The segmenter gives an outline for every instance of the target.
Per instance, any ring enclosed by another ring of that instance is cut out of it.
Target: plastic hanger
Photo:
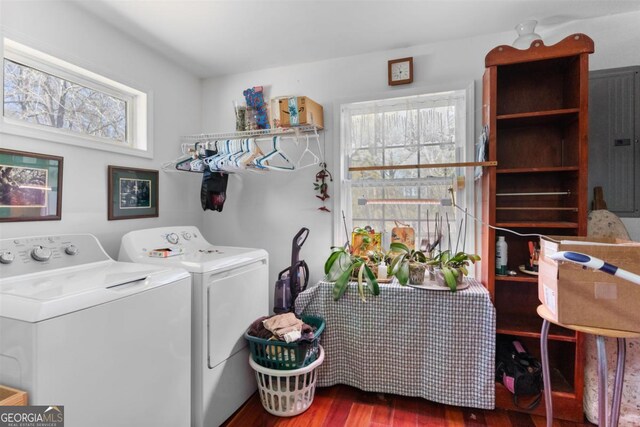
[[[255,160],[254,163],[258,166],[262,168],[274,169],[279,170],[295,170],[295,165],[286,155],[280,148],[280,137],[276,136],[272,138],[273,150],[269,153],[261,158]],[[282,166],[270,165],[267,161],[272,158],[277,155],[285,161],[288,166]]]
[[[320,164],[320,158],[311,150],[310,149],[309,135],[305,135],[306,139],[306,145],[304,150],[296,163],[297,168],[299,169],[303,169],[307,167],[314,166]],[[312,157],[312,162],[306,165],[302,166],[302,161],[305,156],[308,152]]]
[[[230,152],[222,161],[222,169],[237,169],[236,159],[241,156],[244,152],[244,139],[239,139],[237,140],[231,140],[231,148]]]
[[[218,159],[227,154],[226,147],[226,141],[214,141],[216,152],[213,156],[208,157],[203,160],[204,162],[209,168],[213,172],[218,170],[217,163]]]
[[[242,140],[242,152],[237,156],[233,159],[233,168],[238,170],[245,169],[247,165],[246,160],[251,157],[254,153],[255,149],[254,148],[254,141],[250,137],[246,139]]]
[[[249,146],[251,154],[242,160],[242,162],[244,169],[253,171],[258,170],[267,170],[267,169],[256,164],[255,160],[261,157],[264,157],[264,154],[253,138],[250,141],[250,146]]]

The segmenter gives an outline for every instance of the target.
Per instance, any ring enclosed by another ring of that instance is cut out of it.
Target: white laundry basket
[[[293,370],[277,370],[263,367],[255,362],[249,356],[249,363],[254,370],[263,407],[270,413],[277,416],[295,416],[307,410],[313,402],[315,391],[317,375],[317,369],[324,361],[324,349],[320,346],[320,352],[318,358],[308,366]]]

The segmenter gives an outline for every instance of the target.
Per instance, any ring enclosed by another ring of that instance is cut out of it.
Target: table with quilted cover
[[[351,284],[340,300],[334,301],[332,297],[333,283],[321,282],[300,294],[296,301],[296,312],[307,315],[318,315],[325,319],[326,327],[320,341],[325,351],[325,361],[319,368],[317,385],[321,387],[343,383],[366,391],[421,397],[431,401],[452,405],[488,409],[494,409],[495,397],[494,363],[495,353],[495,312],[488,291],[472,278],[468,288],[457,292],[418,289],[399,285],[396,281],[380,285],[380,295],[374,296],[365,290],[366,303],[359,298],[356,282]]]

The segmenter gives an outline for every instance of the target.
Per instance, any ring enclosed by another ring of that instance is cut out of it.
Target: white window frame
[[[344,105],[360,102],[371,102],[402,97],[454,91],[464,91],[465,97],[465,139],[464,144],[460,146],[460,161],[474,161],[475,125],[475,82],[461,82],[435,86],[416,88],[405,90],[396,90],[375,96],[340,100],[334,104],[334,119],[337,124],[335,132],[335,140],[339,142],[339,148],[334,151],[333,159],[339,173],[338,185],[335,186],[335,196],[333,206],[333,246],[342,246],[345,242],[346,237],[342,212],[351,202],[347,181],[349,174],[346,159],[346,142],[343,134],[342,111]],[[476,187],[474,181],[474,168],[463,168],[465,180],[465,187],[463,191],[456,191],[456,204],[463,209],[468,209],[469,214],[474,215],[478,214],[475,208]],[[480,248],[476,246],[476,232],[475,222],[470,215],[467,219],[467,226],[466,247],[468,252],[479,253]],[[349,218],[347,218],[347,227]]]
[[[0,93],[4,103],[4,58],[72,82],[125,101],[127,110],[126,136],[124,142],[118,142],[110,139],[37,124],[5,116],[3,106],[0,121],[0,133],[9,134],[83,147],[149,158],[153,158],[153,147],[151,135],[150,110],[150,94],[134,88],[45,53],[10,39],[1,37],[2,65],[0,69]]]

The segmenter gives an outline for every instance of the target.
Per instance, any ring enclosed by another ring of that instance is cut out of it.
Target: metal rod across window
[[[359,171],[388,170],[413,169],[445,168],[454,167],[464,167],[487,166],[494,167],[498,165],[497,161],[487,161],[483,162],[455,162],[451,163],[429,164],[419,164],[399,165],[377,166],[348,167],[348,171],[352,172]]]

